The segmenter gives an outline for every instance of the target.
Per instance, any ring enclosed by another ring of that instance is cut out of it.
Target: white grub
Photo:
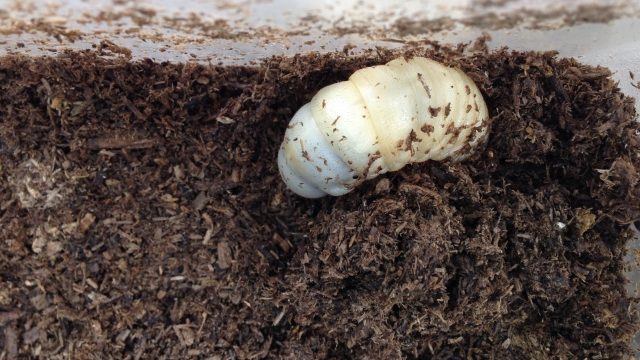
[[[298,195],[309,198],[318,198],[327,195],[339,196],[347,193],[362,182],[387,172],[399,170],[407,164],[429,160],[461,161],[468,157],[486,139],[488,124],[488,110],[480,91],[472,80],[461,71],[422,57],[407,60],[401,57],[386,64],[361,69],[352,74],[349,80],[330,85],[322,89],[294,115],[288,127],[278,154],[278,163],[281,175],[289,188]]]

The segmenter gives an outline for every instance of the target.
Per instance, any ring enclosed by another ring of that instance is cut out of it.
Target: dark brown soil
[[[276,152],[289,119],[320,87],[347,77],[356,68],[388,61],[399,53],[379,51],[355,57],[340,54],[274,58],[257,67],[224,67],[130,61],[88,53],[70,53],[54,58],[4,57],[0,64],[0,358],[148,359],[369,358],[482,358],[523,359],[620,358],[631,353],[629,341],[638,326],[633,300],[624,293],[623,256],[631,234],[627,224],[640,219],[640,137],[632,100],[621,94],[606,69],[590,67],[549,54],[498,51],[462,55],[462,49],[412,50],[461,67],[475,79],[486,96],[493,120],[487,149],[463,164],[424,162],[370,181],[347,196],[313,201],[301,199],[286,190],[276,170]]]

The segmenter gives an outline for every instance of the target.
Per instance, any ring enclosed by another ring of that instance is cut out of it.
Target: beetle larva
[[[360,183],[389,171],[396,171],[409,163],[437,160],[459,161],[468,157],[487,136],[488,110],[480,91],[472,80],[460,70],[448,67],[430,59],[416,57],[409,60],[398,58],[386,64],[361,69],[352,74],[348,80],[324,87],[294,115],[287,129],[277,158],[281,175],[289,188],[296,193],[307,198],[318,198],[328,194],[338,196],[347,193]]]

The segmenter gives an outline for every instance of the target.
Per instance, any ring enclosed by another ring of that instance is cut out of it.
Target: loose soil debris
[[[85,52],[66,53],[54,58],[3,57],[0,62],[0,348],[3,356],[58,358],[207,358],[211,359],[304,358],[490,358],[513,359],[580,358],[619,358],[631,353],[629,341],[638,328],[633,299],[625,294],[623,274],[625,247],[631,236],[628,224],[640,220],[640,141],[633,100],[620,93],[608,70],[590,67],[549,53],[495,52],[464,53],[464,48],[437,47],[433,50],[377,51],[355,57],[337,54],[274,58],[257,67],[137,62]],[[427,162],[370,181],[347,196],[313,201],[302,199],[285,190],[274,160],[290,116],[322,86],[344,79],[357,68],[382,63],[401,55],[423,54],[462,68],[480,85],[492,113],[491,135],[485,150],[462,164]]]

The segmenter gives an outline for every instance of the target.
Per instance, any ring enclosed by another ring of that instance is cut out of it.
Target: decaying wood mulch
[[[0,357],[164,359],[355,358],[487,358],[520,359],[618,358],[630,353],[629,340],[638,327],[633,300],[625,294],[623,272],[624,247],[631,235],[627,225],[640,218],[640,137],[632,100],[619,92],[607,69],[590,67],[549,53],[481,52],[463,54],[462,48],[408,51],[426,55],[461,67],[476,80],[486,97],[493,118],[488,149],[463,164],[424,162],[372,180],[345,197],[310,201],[288,193],[278,175],[275,158],[285,128],[294,111],[323,86],[345,78],[356,68],[388,61],[400,53],[380,50],[359,56],[337,54],[274,58],[257,67],[227,67],[130,61],[77,52],[50,58],[4,57],[0,63]]]

